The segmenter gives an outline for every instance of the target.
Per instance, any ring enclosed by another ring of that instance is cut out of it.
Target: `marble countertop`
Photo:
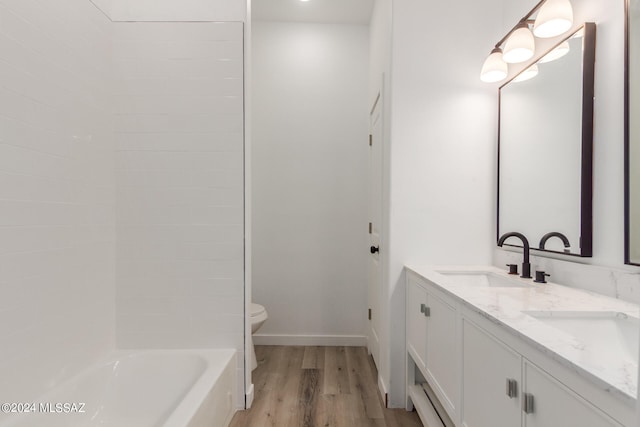
[[[506,326],[506,330],[523,339],[535,347],[605,390],[615,394],[626,400],[635,401],[637,392],[638,372],[637,355],[636,360],[614,354],[604,342],[602,348],[596,348],[599,343],[587,345],[576,336],[551,326],[540,319],[526,313],[539,312],[578,312],[599,313],[627,318],[636,325],[640,314],[640,306],[635,304],[590,292],[553,283],[537,284],[532,280],[506,274],[505,270],[490,266],[425,266],[407,265],[406,268],[437,286],[441,290],[459,300],[471,309],[499,324]],[[491,272],[509,280],[519,281],[526,287],[501,287],[469,286],[455,281],[454,277],[439,273],[438,271],[471,272]],[[638,335],[636,327],[635,345],[637,345]],[[613,340],[613,334],[607,334]]]

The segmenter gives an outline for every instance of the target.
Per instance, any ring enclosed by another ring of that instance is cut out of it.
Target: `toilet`
[[[268,317],[266,310],[263,306],[255,303],[251,303],[251,320],[252,336],[264,323]],[[253,371],[257,366],[257,360],[253,343],[252,339],[251,362],[251,367]]]

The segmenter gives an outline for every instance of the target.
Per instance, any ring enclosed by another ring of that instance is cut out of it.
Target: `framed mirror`
[[[629,76],[636,75],[640,69],[640,0],[627,0],[627,9],[626,61],[625,72],[625,218],[625,264],[640,265],[640,83],[637,79],[631,79]]]
[[[596,25],[588,22],[548,52],[535,63],[537,75],[527,69],[501,87],[499,93],[498,195],[497,238],[507,232],[517,231],[527,236],[532,249],[584,257],[592,256],[592,178],[594,77]],[[534,78],[525,79],[533,74]]]

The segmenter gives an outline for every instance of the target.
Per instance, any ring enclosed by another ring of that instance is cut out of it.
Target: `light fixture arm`
[[[535,21],[534,19],[530,19],[532,15],[538,11],[542,6],[546,0],[541,0],[524,16],[520,20],[502,39],[496,43],[495,47],[500,48],[513,32],[518,28],[524,23],[528,25],[532,25]]]

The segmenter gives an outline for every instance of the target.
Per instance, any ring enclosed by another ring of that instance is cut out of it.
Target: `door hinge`
[[[369,234],[372,234],[372,227],[373,225],[370,221],[368,225]]]
[[[370,307],[368,310],[368,320],[371,320],[372,318],[372,310]]]
[[[369,146],[372,146],[373,142],[373,136],[371,133],[369,136]]]

